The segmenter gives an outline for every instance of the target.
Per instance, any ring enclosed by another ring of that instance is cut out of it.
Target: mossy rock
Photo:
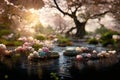
[[[57,52],[51,52],[50,57],[51,59],[58,58],[59,58],[59,53]]]
[[[40,57],[32,58],[31,61],[37,61],[41,60],[45,61],[43,60],[55,59],[59,58],[59,53],[57,52],[50,52],[46,54],[49,54],[43,57]]]
[[[62,47],[71,46],[74,44],[71,42],[67,42],[65,43],[58,43],[58,46]]]
[[[78,52],[74,51],[65,51],[63,54],[66,56],[75,56],[79,54]]]

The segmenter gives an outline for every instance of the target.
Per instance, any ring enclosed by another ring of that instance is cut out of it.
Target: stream
[[[93,80],[102,79],[100,80],[105,79],[107,80],[112,78],[112,79],[116,78],[120,79],[117,73],[120,73],[120,64],[119,59],[118,59],[115,57],[99,60],[89,60],[85,62],[79,62],[75,60],[75,57],[68,57],[63,55],[63,53],[65,49],[65,47],[59,47],[55,45],[53,51],[55,51],[59,52],[60,57],[58,59],[46,60],[35,62],[28,61],[26,58],[21,58],[20,60],[16,61],[13,60],[8,58],[1,61],[0,64],[0,80],[54,80],[56,79],[52,78],[51,73],[53,73],[57,75],[55,76],[59,78],[59,80],[85,80],[89,79]],[[73,46],[82,46],[87,47],[91,49],[94,49],[98,51],[104,50],[108,50],[107,49],[102,47],[99,45],[92,45],[85,43],[77,43]]]

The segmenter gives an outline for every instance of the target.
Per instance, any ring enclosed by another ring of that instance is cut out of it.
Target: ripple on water
[[[66,80],[66,78],[71,80],[74,79],[79,78],[82,73],[84,74],[85,68],[86,70],[86,73],[88,69],[86,69],[87,68],[91,69],[90,70],[90,71],[95,70],[100,70],[101,68],[105,68],[113,65],[119,62],[119,60],[118,59],[114,57],[114,58],[103,59],[99,60],[89,60],[85,62],[79,62],[75,61],[75,57],[68,57],[63,55],[63,53],[65,49],[65,47],[61,47],[55,46],[56,47],[52,50],[55,51],[59,52],[60,56],[60,58],[59,59],[51,60],[47,60],[36,62],[30,62],[26,60],[24,60],[20,61],[20,63],[16,65],[16,63],[15,63],[11,60],[7,60],[7,59],[2,62],[3,63],[7,66],[9,66],[11,70],[14,70],[14,68],[17,68],[21,70],[21,71],[24,70],[28,72],[26,73],[30,76],[37,75],[41,79],[45,78],[46,80],[45,75],[49,78],[48,76],[50,76],[50,73],[53,72],[57,73],[61,80]],[[84,45],[82,44],[84,46],[94,50],[95,48],[97,51],[106,50],[106,48],[98,46],[85,44]],[[15,72],[12,73],[16,74],[16,70]],[[17,74],[20,75],[22,78],[21,74]],[[35,79],[30,79],[33,80]],[[77,45],[79,45],[78,43]],[[23,79],[25,79],[24,77]],[[13,76],[14,78],[14,75]]]

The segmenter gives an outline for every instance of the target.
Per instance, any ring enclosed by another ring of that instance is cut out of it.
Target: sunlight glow
[[[39,18],[39,11],[36,10],[32,8],[32,9],[27,10],[31,13],[30,14],[26,16],[26,23],[23,23],[24,26],[25,24],[24,28],[22,26],[22,30],[23,28],[25,31],[25,33],[29,33],[24,35],[31,36],[35,34],[35,26],[40,23]],[[23,32],[23,34],[24,34],[24,33]]]
[[[20,22],[20,20],[18,16],[12,16],[12,18],[14,21],[16,25],[13,26],[17,26],[16,30],[18,30],[16,32],[20,34],[22,36],[28,36],[26,37],[30,36],[34,36],[35,33],[36,35],[36,26],[39,24],[41,24],[40,19],[39,10],[35,10],[34,8],[30,9],[26,9],[26,11],[28,12],[24,13],[24,16]]]
[[[8,17],[13,20],[14,24],[12,26],[15,32],[20,34],[22,36],[34,36],[32,35],[36,34],[35,27],[36,29],[36,25],[41,24],[40,20],[40,16],[39,9],[37,10],[33,8],[29,9],[26,9],[26,8],[22,6],[24,8],[21,9],[20,6],[21,5],[16,5],[10,2],[8,1],[10,0],[3,0],[7,3],[6,4],[14,7],[18,9],[19,10],[22,10],[21,11],[20,15],[16,16],[18,15],[13,15]],[[20,17],[21,16],[23,17]]]

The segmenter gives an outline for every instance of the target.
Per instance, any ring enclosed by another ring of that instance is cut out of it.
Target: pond
[[[60,58],[51,60],[47,60],[35,62],[28,61],[25,57],[20,58],[19,60],[15,61],[14,60],[9,58],[1,59],[0,66],[0,80],[55,80],[51,74],[52,73],[56,74],[56,77],[60,78],[58,79],[61,80],[85,80],[89,79],[93,80],[102,79],[100,80],[104,79],[108,80],[109,79],[118,78],[118,80],[120,79],[117,73],[120,73],[120,65],[119,58],[115,56],[113,57],[103,59],[99,60],[89,60],[84,62],[80,62],[75,60],[75,57],[68,57],[63,55],[63,53],[65,49],[65,47],[59,47],[55,45],[55,48],[52,50],[59,52],[60,56]],[[98,51],[105,50],[107,49],[100,46],[90,45],[89,45],[85,43],[79,43],[74,45],[77,46],[84,46],[88,47],[92,49],[96,49]]]

